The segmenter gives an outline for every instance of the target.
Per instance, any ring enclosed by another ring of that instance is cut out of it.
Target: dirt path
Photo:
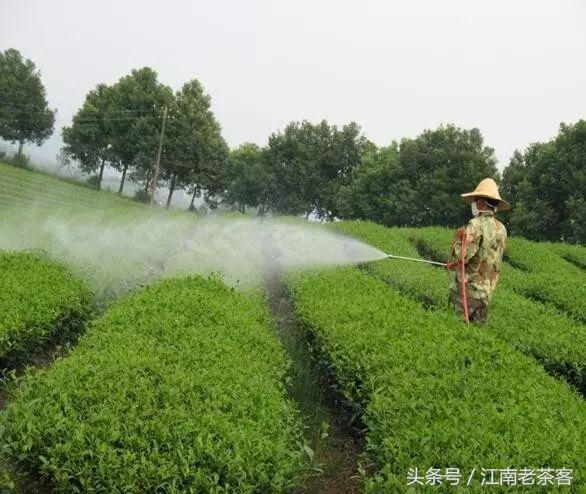
[[[326,391],[328,384],[311,360],[307,343],[295,319],[293,306],[287,295],[277,270],[271,274],[266,276],[265,280],[269,299],[269,308],[276,322],[279,338],[293,361],[292,384],[290,388],[291,396],[298,404],[307,426],[306,437],[315,454],[316,466],[322,471],[316,471],[296,493],[326,493],[335,494],[363,492],[361,482],[357,471],[359,456],[363,450],[363,438],[349,426],[349,418],[340,404]]]

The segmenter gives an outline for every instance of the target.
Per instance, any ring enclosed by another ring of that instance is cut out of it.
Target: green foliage
[[[21,154],[16,154],[10,158],[5,160],[6,163],[17,168],[19,168],[31,170],[32,168],[31,164],[30,159],[25,153],[19,153]]]
[[[394,226],[456,225],[461,223],[467,218],[468,210],[458,194],[474,189],[480,180],[487,177],[498,178],[494,150],[484,145],[483,138],[478,129],[460,129],[451,124],[432,130],[427,130],[414,139],[403,139],[398,147],[395,142],[389,147],[367,154],[360,166],[355,169],[350,185],[344,189],[340,195],[341,206],[340,211],[343,218],[367,219]]]
[[[460,193],[473,190],[483,178],[492,177],[498,180],[494,150],[484,144],[483,137],[478,129],[460,129],[450,124],[434,130],[427,130],[413,140],[405,139],[401,142],[399,160],[403,180],[407,181],[416,192],[416,200],[410,203],[412,210],[412,219],[409,225],[415,226],[438,225],[458,225],[468,220],[468,210],[459,198]]]
[[[19,51],[12,48],[0,53],[0,94],[5,101],[0,106],[0,138],[12,142],[19,143],[19,154],[21,153],[22,145],[27,142],[33,142],[40,146],[52,134],[55,117],[55,111],[48,108],[45,89],[40,78],[40,74],[31,60],[23,59]]]
[[[518,233],[535,240],[561,240],[584,243],[586,239],[586,200],[584,194],[586,187],[586,173],[584,167],[584,158],[586,154],[586,120],[580,120],[574,124],[561,124],[558,136],[549,142],[531,144],[523,154],[516,152],[507,168],[503,171],[503,191],[512,201],[514,206],[508,218],[509,229],[514,233]]]
[[[551,374],[562,377],[582,392],[586,394],[586,338],[582,325],[557,312],[552,308],[527,298],[524,278],[532,276],[505,265],[490,307],[488,323],[483,327],[496,337],[511,344],[525,354],[536,358]],[[396,228],[391,229],[365,222],[344,222],[335,224],[337,229],[361,239],[386,252],[411,257],[424,256],[445,262],[453,234],[447,229],[441,228],[402,229]],[[390,259],[368,264],[368,271],[429,307],[439,310],[453,312],[447,303],[449,282],[447,272],[442,269],[417,263]],[[525,252],[540,245],[526,241]]]
[[[266,161],[266,151],[251,143],[246,143],[230,151],[228,162],[226,191],[224,195],[224,203],[231,205],[235,205],[240,212],[244,212],[246,206],[257,208],[261,214],[266,210],[267,206],[268,193],[272,179]]]
[[[50,341],[65,341],[76,335],[83,328],[83,324],[88,315],[90,303],[90,295],[85,286],[61,266],[36,253],[26,252],[0,252],[0,278],[2,282],[0,293],[0,367],[11,366],[24,361]]]
[[[0,493],[9,493],[14,492],[15,484],[14,480],[9,471],[5,470],[2,464],[0,464]]]
[[[169,184],[169,205],[174,191],[179,188],[205,189],[204,198],[211,203],[215,203],[215,196],[223,189],[225,178],[224,164],[228,151],[227,146],[221,135],[221,128],[210,108],[211,99],[204,91],[200,83],[195,79],[186,83],[175,95],[170,88],[160,83],[156,72],[146,66],[121,78],[114,85],[99,84],[87,94],[83,104],[74,117],[71,126],[63,128],[64,152],[65,160],[75,160],[83,172],[90,173],[98,172],[100,182],[105,166],[110,166],[123,174],[118,192],[122,192],[127,173],[143,188],[145,196],[152,193],[154,161],[160,138],[165,106],[167,112],[160,180]]]
[[[101,185],[101,181],[99,175],[92,175],[86,179],[86,184],[89,186],[94,189],[99,190]]]
[[[84,103],[74,118],[72,126],[63,130],[65,153],[79,161],[83,169],[91,172],[106,163],[123,174],[119,191],[122,192],[127,173],[131,174],[137,183],[144,185],[148,184],[151,178],[154,160],[160,133],[163,107],[171,104],[174,96],[170,88],[160,83],[156,72],[148,67],[142,67],[121,78],[112,86],[100,84],[86,96]]]
[[[134,198],[135,201],[140,202],[146,204],[150,204],[151,197],[148,191],[144,189],[140,188],[135,191]]]
[[[586,322],[586,287],[584,271],[579,266],[564,259],[557,253],[554,244],[531,242],[525,239],[517,237],[510,240],[506,254],[506,258],[512,265],[521,268],[512,276],[506,279],[506,285],[519,292],[540,301],[547,302],[579,321]],[[575,252],[583,251],[584,247],[578,248]]]
[[[271,178],[268,202],[271,209],[275,212],[283,214],[309,214],[314,212],[321,218],[331,218],[338,215],[338,194],[341,187],[349,183],[352,171],[360,162],[364,153],[371,145],[361,133],[360,127],[354,123],[347,124],[340,129],[324,120],[314,125],[307,121],[290,123],[282,132],[276,132],[270,136],[267,151],[267,161]]]
[[[407,182],[401,180],[401,170],[399,166],[399,151],[397,142],[386,148],[373,148],[365,154],[360,164],[353,170],[350,183],[341,188],[338,200],[340,216],[347,219],[356,219],[367,218],[378,223],[389,224],[395,223],[406,224],[410,221],[411,209],[410,203],[415,199],[415,192]],[[392,189],[393,193],[389,193]]]
[[[106,162],[113,162],[114,156],[110,149],[113,140],[112,136],[111,119],[116,116],[120,117],[120,113],[115,113],[113,98],[113,88],[104,84],[100,84],[86,95],[83,105],[74,116],[72,126],[62,128],[62,135],[64,144],[63,153],[67,158],[76,160],[80,169],[86,173],[93,173],[99,170],[96,189],[100,189],[103,170]],[[125,114],[127,119],[129,114]]]
[[[194,79],[183,85],[182,89],[176,93],[175,98],[169,112],[169,117],[165,134],[165,143],[162,161],[162,178],[169,183],[169,194],[167,206],[169,206],[174,189],[187,187],[206,190],[205,198],[210,202],[214,202],[214,196],[223,189],[225,178],[225,163],[228,153],[228,148],[221,134],[221,128],[211,109],[211,97],[207,95],[198,80]]]
[[[44,171],[19,169],[0,163],[0,180],[4,187],[3,193],[0,197],[0,210],[8,208],[20,211],[37,208],[56,207],[71,211],[104,210],[115,208],[125,211],[130,207],[134,209],[143,207],[130,199],[116,196],[108,193],[95,191],[91,185],[71,178],[60,177]]]
[[[58,361],[49,369],[26,375],[14,393],[8,408],[0,415],[1,449],[4,457],[22,470],[37,472],[60,492],[281,492],[298,483],[299,477],[309,462],[303,444],[299,414],[286,395],[283,382],[289,363],[269,326],[270,322],[262,298],[247,298],[214,279],[189,278],[160,282],[114,304],[88,332],[71,355]]]
[[[586,270],[586,247],[578,245],[572,245],[564,243],[552,243],[554,244],[549,244],[550,248],[555,252],[561,257],[572,264],[578,267],[582,270]]]
[[[584,486],[583,470],[586,460],[583,454],[583,445],[586,438],[586,409],[583,403],[568,387],[546,375],[535,363],[481,328],[464,326],[451,314],[423,310],[416,302],[403,298],[381,281],[352,268],[296,276],[288,282],[294,297],[297,315],[315,339],[315,343],[327,357],[347,399],[361,409],[366,427],[366,446],[373,473],[366,478],[367,492],[402,492],[405,488],[408,469],[416,466],[425,471],[428,467],[458,467],[465,471],[487,465],[491,468],[521,468],[549,464],[575,469],[574,486]],[[466,492],[484,492],[484,487],[477,484]]]

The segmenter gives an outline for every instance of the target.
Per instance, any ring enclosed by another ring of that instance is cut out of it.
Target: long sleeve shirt
[[[497,220],[492,213],[483,212],[477,217],[471,219],[464,229],[466,241],[465,274],[468,292],[469,296],[481,299],[490,299],[498,281],[500,273],[503,255],[506,246],[507,232],[503,224]],[[462,257],[461,239],[456,238],[452,246],[451,257],[451,262],[459,262]],[[460,290],[460,270],[457,270],[452,286],[452,290]]]

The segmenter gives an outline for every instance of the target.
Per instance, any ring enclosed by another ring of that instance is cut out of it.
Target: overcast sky
[[[157,70],[161,81],[176,89],[192,77],[200,80],[212,98],[212,108],[223,128],[223,135],[231,147],[247,141],[265,145],[269,134],[293,120],[326,120],[341,125],[351,120],[358,122],[369,139],[382,146],[402,137],[413,137],[425,129],[452,122],[461,127],[480,127],[487,144],[495,148],[500,168],[506,165],[514,149],[555,136],[560,121],[571,122],[586,117],[586,1],[582,0],[352,0],[215,0],[211,1],[85,0],[0,0],[0,50],[16,48],[40,68],[51,106],[58,109],[55,136],[39,150],[30,145],[26,150],[38,159],[53,161],[60,144],[60,128],[69,122],[87,92],[100,82],[112,83],[132,69],[147,65]]]

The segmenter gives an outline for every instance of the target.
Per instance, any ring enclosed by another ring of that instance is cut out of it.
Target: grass
[[[0,205],[0,210],[4,208],[24,208],[54,206],[94,209],[102,209],[111,207],[122,208],[144,209],[145,206],[131,199],[103,191],[92,190],[80,183],[46,173],[18,168],[0,162],[0,182],[1,186]]]

